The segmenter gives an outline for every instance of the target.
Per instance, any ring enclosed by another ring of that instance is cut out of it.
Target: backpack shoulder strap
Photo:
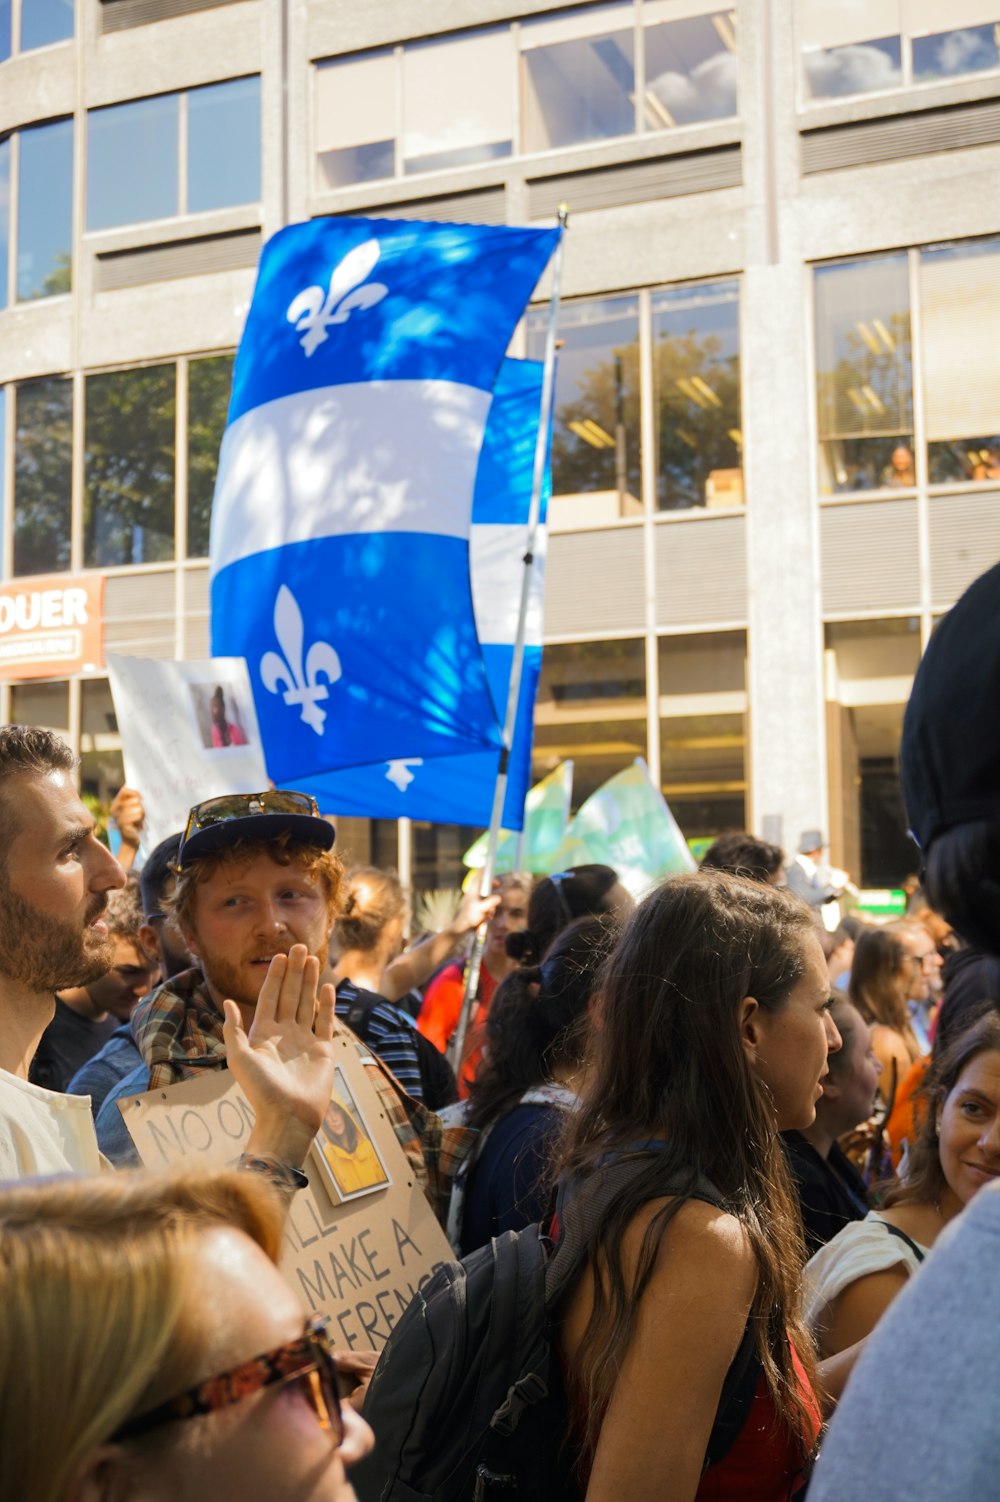
[[[357,987],[350,979],[341,982],[337,989],[337,999],[348,1008],[340,1014],[340,1019],[361,1041],[367,1041],[367,1030],[372,1012],[382,999],[377,994]]]

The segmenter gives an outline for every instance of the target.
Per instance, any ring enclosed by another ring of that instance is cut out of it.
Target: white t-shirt
[[[803,1311],[806,1324],[815,1332],[831,1305],[849,1285],[863,1277],[900,1266],[911,1277],[920,1265],[920,1258],[913,1245],[926,1255],[928,1249],[917,1243],[912,1244],[890,1229],[885,1221],[875,1212],[870,1212],[864,1220],[848,1224],[810,1258],[804,1272]]]
[[[28,1177],[60,1173],[86,1174],[100,1172],[104,1162],[98,1147],[88,1096],[73,1096],[49,1091],[0,1069],[0,1183]]]

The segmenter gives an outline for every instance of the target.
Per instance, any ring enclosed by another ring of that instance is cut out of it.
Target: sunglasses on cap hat
[[[311,795],[292,790],[272,789],[258,793],[221,795],[191,807],[178,853],[177,868],[180,873],[189,862],[246,839],[264,839],[286,833],[303,842],[328,851],[333,845],[336,837],[332,825],[320,816],[318,805]]]

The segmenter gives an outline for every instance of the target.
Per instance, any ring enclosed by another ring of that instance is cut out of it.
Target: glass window
[[[174,487],[176,388],[175,366],[170,364],[90,376],[86,380],[84,558],[86,567],[148,563],[174,557]]]
[[[414,822],[412,826],[412,888],[415,893],[430,893],[442,890],[452,893],[459,888],[465,873],[461,857],[477,835],[477,830],[468,826]],[[378,863],[395,869],[398,858],[398,836],[395,821],[372,821],[386,826],[386,838],[372,843],[377,850],[380,844],[386,853]]]
[[[188,398],[187,557],[205,557],[209,552],[211,511],[221,442],[226,424],[232,377],[233,355],[224,355],[190,361]]]
[[[817,383],[820,488],[821,494],[914,486],[911,352],[907,256],[901,254],[861,259],[818,268],[815,275]]]
[[[743,500],[739,340],[739,285],[734,281],[661,289],[653,294],[654,369],[656,382],[657,436],[657,505],[659,509],[742,506]]]
[[[10,173],[11,137],[0,139],[0,310],[7,306],[9,277],[10,198]]]
[[[724,831],[746,828],[746,715],[738,714],[686,716],[661,721],[662,791],[686,839],[712,840]]]
[[[647,756],[647,726],[644,646],[640,640],[625,640],[545,646],[535,712],[535,733],[533,757],[533,780],[538,780],[566,758],[574,760],[574,808],[578,806],[608,778],[629,766],[636,756]]]
[[[670,0],[647,0],[643,8],[646,84],[643,106],[644,127],[649,132],[704,120],[734,116],[737,112],[736,9],[680,19],[669,19],[677,10]]]
[[[635,130],[634,9],[629,3],[592,6],[521,25],[523,146],[529,153],[630,134]]]
[[[80,784],[83,795],[89,795],[106,806],[125,780],[119,731],[109,684],[105,678],[84,679],[81,685],[81,753]]]
[[[73,122],[67,119],[21,131],[19,137],[19,158],[17,296],[20,301],[70,292],[72,275],[72,222]]]
[[[723,632],[661,638],[659,645],[662,790],[687,839],[711,839],[726,830],[746,828],[746,638],[744,632]]]
[[[261,174],[260,78],[250,77],[190,91],[188,95],[188,168],[187,211],[191,213],[256,202],[260,199]]]
[[[1000,308],[1000,239],[989,239],[935,247],[922,251],[919,256],[928,469],[931,482],[982,481],[996,485],[1000,478],[1000,350],[994,333]]]
[[[841,703],[857,703],[872,699],[874,693],[869,686],[874,679],[884,686],[891,681],[899,686],[900,703],[908,699],[910,682],[919,664],[921,653],[920,621],[915,617],[831,623],[825,627],[826,647],[834,653],[835,677],[827,683],[835,682]]]
[[[1000,22],[993,21],[988,24],[955,30],[949,30],[926,36],[913,38],[912,49],[914,79],[918,82],[961,75],[1000,67]],[[996,15],[1000,18],[1000,3],[992,0]]]
[[[64,680],[44,683],[38,682],[15,685],[11,691],[11,722],[15,724],[32,725],[53,731],[65,738],[69,736],[69,700],[68,683]]]
[[[26,51],[72,38],[74,33],[73,0],[21,0],[20,11],[20,51]]]
[[[97,230],[173,216],[178,213],[178,94],[133,101],[88,112],[87,211],[87,230]]]
[[[4,526],[7,512],[6,493],[6,388],[0,384],[0,536]]]
[[[403,153],[405,173],[418,173],[508,157],[513,149],[514,113],[514,43],[509,27],[405,48],[403,55]]]
[[[799,11],[804,64],[808,91],[812,98],[828,98],[899,87],[903,81],[899,0],[801,0]]]
[[[15,575],[54,572],[69,568],[70,559],[72,427],[72,383],[64,378],[46,378],[20,384],[16,389],[15,416],[13,571]]]
[[[906,15],[911,36],[913,77],[916,82],[959,76],[1000,66],[1000,0],[954,0],[944,7],[940,0],[908,0]]]
[[[396,115],[395,94],[395,59],[390,49],[364,56],[319,64],[316,71],[317,149],[322,188],[333,188],[394,176],[395,164]]]
[[[861,885],[894,887],[915,866],[915,850],[906,833],[907,824],[899,788],[898,759],[904,711],[921,653],[920,622],[914,617],[839,623],[826,626],[830,808],[830,831],[837,858]]]
[[[638,327],[638,300],[636,296],[568,302],[560,307],[558,332],[562,345],[558,356],[552,453],[552,523],[557,526],[561,513],[578,524],[607,522],[641,513]],[[542,307],[528,312],[528,356],[538,359],[543,357],[548,310]]]

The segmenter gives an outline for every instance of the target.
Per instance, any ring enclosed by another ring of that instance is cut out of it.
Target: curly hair
[[[177,879],[174,892],[161,898],[162,909],[171,916],[182,933],[196,933],[195,909],[197,889],[220,870],[245,868],[264,854],[280,866],[300,865],[310,879],[317,880],[323,891],[331,920],[335,919],[340,911],[344,873],[342,862],[332,850],[323,851],[286,833],[264,839],[242,839],[227,847],[186,863],[182,871],[175,871]]]

